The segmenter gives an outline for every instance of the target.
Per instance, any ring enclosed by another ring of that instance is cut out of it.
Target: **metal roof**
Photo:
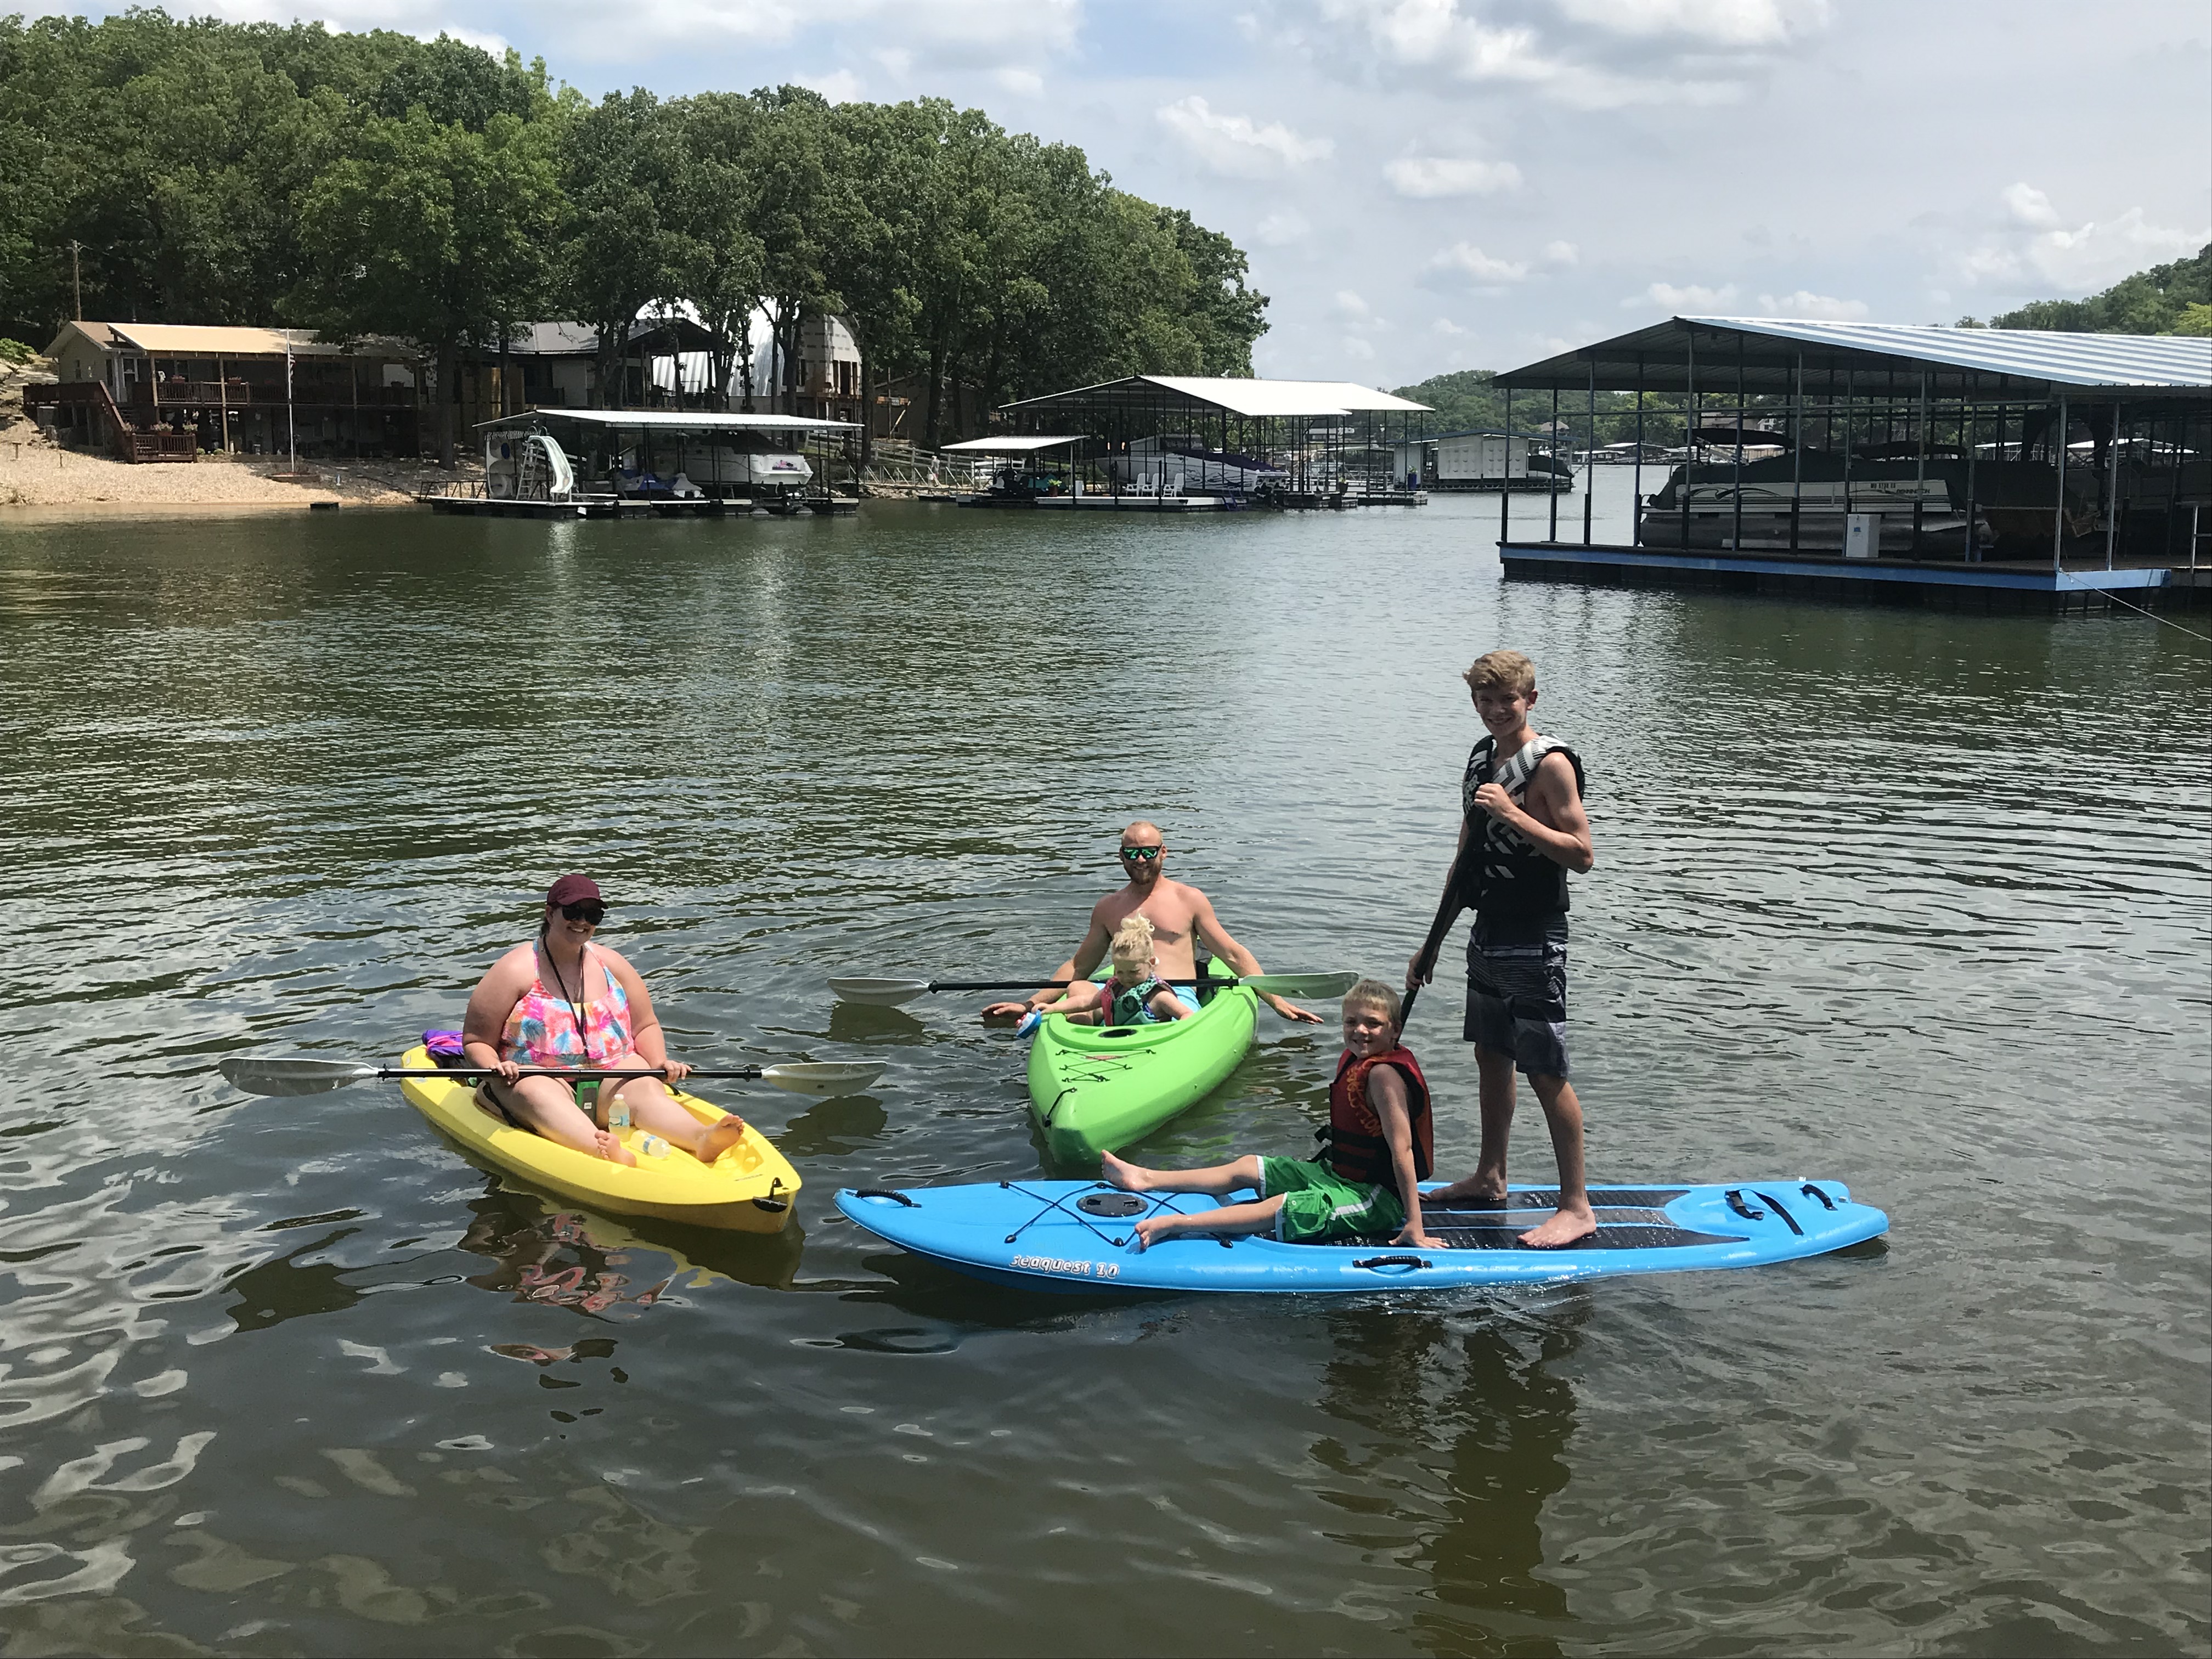
[[[707,431],[739,430],[789,432],[859,430],[858,423],[782,415],[736,412],[540,408],[477,424],[481,428],[530,424],[538,421],[565,422],[605,428]]]
[[[940,453],[959,453],[1023,454],[1082,442],[1085,440],[1080,436],[1002,436],[988,437],[943,445]]]
[[[1932,396],[1978,401],[2047,399],[2081,391],[2144,398],[2189,397],[2212,391],[2212,339],[1719,317],[1677,317],[1662,324],[1583,347],[1495,377],[1500,388],[1572,391],[1597,390],[1672,392],[1697,391],[1724,394],[1737,389],[1769,393],[1792,390],[1801,372],[1807,391],[1820,396],[1843,392],[1847,374],[1856,396],[1917,396],[1923,374]]]
[[[1428,412],[1428,407],[1352,382],[1269,380],[1252,378],[1138,375],[1115,381],[1054,393],[1001,406],[1006,410],[1034,410],[1056,404],[1151,406],[1158,404],[1162,390],[1194,402],[1249,418],[1337,416],[1362,411]]]

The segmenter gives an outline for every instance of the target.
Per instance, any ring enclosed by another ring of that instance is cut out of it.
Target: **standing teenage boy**
[[[1474,747],[1464,775],[1456,878],[1442,908],[1476,912],[1469,941],[1465,1038],[1475,1044],[1480,1075],[1480,1152],[1475,1172],[1430,1196],[1431,1202],[1502,1203],[1507,1192],[1507,1147],[1517,1091],[1516,1071],[1526,1073],[1546,1115],[1559,1167],[1559,1194],[1556,1213],[1520,1238],[1537,1249],[1567,1246],[1596,1230],[1585,1188],[1581,1108],[1570,1080],[1565,1034],[1568,871],[1585,874],[1595,864],[1591,835],[1583,805],[1583,767],[1571,748],[1536,732],[1529,720],[1538,696],[1534,664],[1520,652],[1498,649],[1479,658],[1464,676],[1487,734]],[[1432,979],[1435,955],[1425,949],[1408,967],[1407,987]]]

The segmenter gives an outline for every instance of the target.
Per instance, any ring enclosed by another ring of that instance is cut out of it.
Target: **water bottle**
[[[607,1114],[607,1126],[610,1131],[619,1133],[631,1127],[631,1115],[629,1102],[617,1096],[609,1104]]]
[[[640,1135],[634,1144],[634,1150],[645,1157],[657,1158],[666,1157],[670,1151],[669,1143],[658,1135],[648,1132]]]

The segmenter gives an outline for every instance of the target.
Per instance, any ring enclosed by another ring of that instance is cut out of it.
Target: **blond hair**
[[[1342,994],[1341,1006],[1347,1010],[1356,1006],[1384,1012],[1393,1028],[1401,1028],[1402,1017],[1401,999],[1398,991],[1385,981],[1370,977],[1359,980]]]
[[[1499,690],[1522,696],[1533,695],[1537,688],[1534,661],[1522,653],[1512,649],[1498,649],[1479,657],[1462,676],[1473,690]]]
[[[1131,914],[1120,926],[1111,941],[1110,954],[1117,970],[1124,965],[1134,966],[1155,960],[1154,927],[1150,919],[1140,914]]]

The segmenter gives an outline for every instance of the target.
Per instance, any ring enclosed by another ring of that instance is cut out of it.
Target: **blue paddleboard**
[[[1513,1187],[1506,1208],[1424,1209],[1425,1225],[1451,1249],[1413,1250],[1382,1240],[1340,1244],[1287,1244],[1264,1236],[1179,1235],[1138,1251],[1132,1227],[1150,1214],[1198,1212],[1253,1197],[1248,1191],[1224,1200],[1186,1194],[1127,1194],[1096,1182],[1025,1181],[898,1189],[840,1189],[835,1200],[843,1215],[888,1242],[964,1273],[1001,1283],[1054,1291],[1364,1291],[1529,1284],[1650,1273],[1753,1267],[1820,1255],[1883,1235],[1889,1225],[1884,1212],[1851,1200],[1843,1183],[1789,1177],[1721,1185],[1592,1186],[1589,1194],[1599,1226],[1594,1237],[1566,1249],[1532,1249],[1516,1238],[1553,1212],[1557,1188]]]

